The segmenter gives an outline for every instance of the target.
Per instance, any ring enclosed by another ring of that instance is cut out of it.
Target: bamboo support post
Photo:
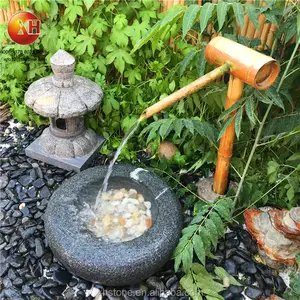
[[[141,115],[139,119],[139,123],[140,122],[147,119],[157,113],[171,106],[175,103],[182,99],[198,90],[202,87],[212,82],[219,77],[230,70],[229,64],[224,64],[196,80],[186,86],[175,92],[146,109]]]
[[[227,189],[228,182],[228,178],[233,147],[235,135],[235,123],[233,119],[230,124],[226,129],[224,134],[221,139],[219,148],[218,152],[218,156],[214,178],[213,192],[224,195]],[[228,109],[238,101],[242,97],[244,83],[238,78],[231,75],[230,77],[227,94],[225,108]],[[236,111],[230,114],[235,117]]]

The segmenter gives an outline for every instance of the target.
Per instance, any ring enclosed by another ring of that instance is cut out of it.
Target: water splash
[[[100,190],[99,191],[96,200],[94,208],[96,210],[100,205],[101,201],[101,197],[102,193],[107,191],[108,181],[111,175],[113,168],[113,167],[121,152],[124,147],[128,141],[137,129],[139,125],[140,122],[138,120],[129,130],[125,136],[124,137],[113,158],[109,165],[107,172]]]

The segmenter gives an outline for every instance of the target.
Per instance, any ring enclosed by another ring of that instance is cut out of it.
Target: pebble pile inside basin
[[[109,242],[123,242],[135,239],[140,236],[152,226],[151,209],[151,202],[145,200],[142,194],[140,194],[134,189],[127,190],[123,188],[118,190],[116,189],[111,190],[102,193],[102,199],[96,213],[92,215],[92,217],[88,218],[87,227],[91,231],[98,237]]]

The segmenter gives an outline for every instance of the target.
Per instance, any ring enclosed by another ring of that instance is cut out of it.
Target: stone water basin
[[[110,286],[123,286],[137,283],[149,277],[161,268],[168,260],[179,240],[182,227],[182,208],[173,191],[162,179],[150,171],[145,169],[137,168],[131,165],[115,165],[109,181],[108,189],[134,189],[143,195],[146,201],[151,201],[152,226],[138,238],[129,241],[118,243],[104,241],[98,238],[92,233],[85,229],[79,214],[84,207],[84,202],[88,204],[93,205],[106,173],[108,166],[99,166],[84,171],[76,175],[63,184],[52,196],[45,214],[45,233],[50,246],[55,256],[70,272],[87,280]]]

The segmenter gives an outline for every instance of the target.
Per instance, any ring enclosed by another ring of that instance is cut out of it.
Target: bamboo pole
[[[258,48],[258,50],[264,50],[265,48],[267,38],[269,30],[270,30],[271,25],[269,22],[268,24],[264,24],[264,25],[261,35],[261,44]]]
[[[266,46],[270,49],[272,48],[274,40],[274,34],[277,30],[277,27],[273,24],[272,24],[269,31],[266,43]]]
[[[2,9],[0,9],[0,24],[4,23],[5,21],[4,13]]]
[[[226,63],[194,81],[163,99],[149,107],[142,113],[139,119],[139,123],[140,122],[147,119],[157,113],[169,107],[175,103],[198,90],[202,87],[206,85],[230,70],[230,66]]]
[[[235,135],[235,124],[234,119],[226,129],[224,134],[221,139],[219,148],[215,174],[214,175],[214,180],[213,191],[221,195],[224,195],[227,189],[229,171],[234,141]],[[230,78],[227,94],[225,107],[228,109],[240,99],[242,95],[244,83],[238,78],[231,75]],[[230,114],[235,116],[236,111]]]

